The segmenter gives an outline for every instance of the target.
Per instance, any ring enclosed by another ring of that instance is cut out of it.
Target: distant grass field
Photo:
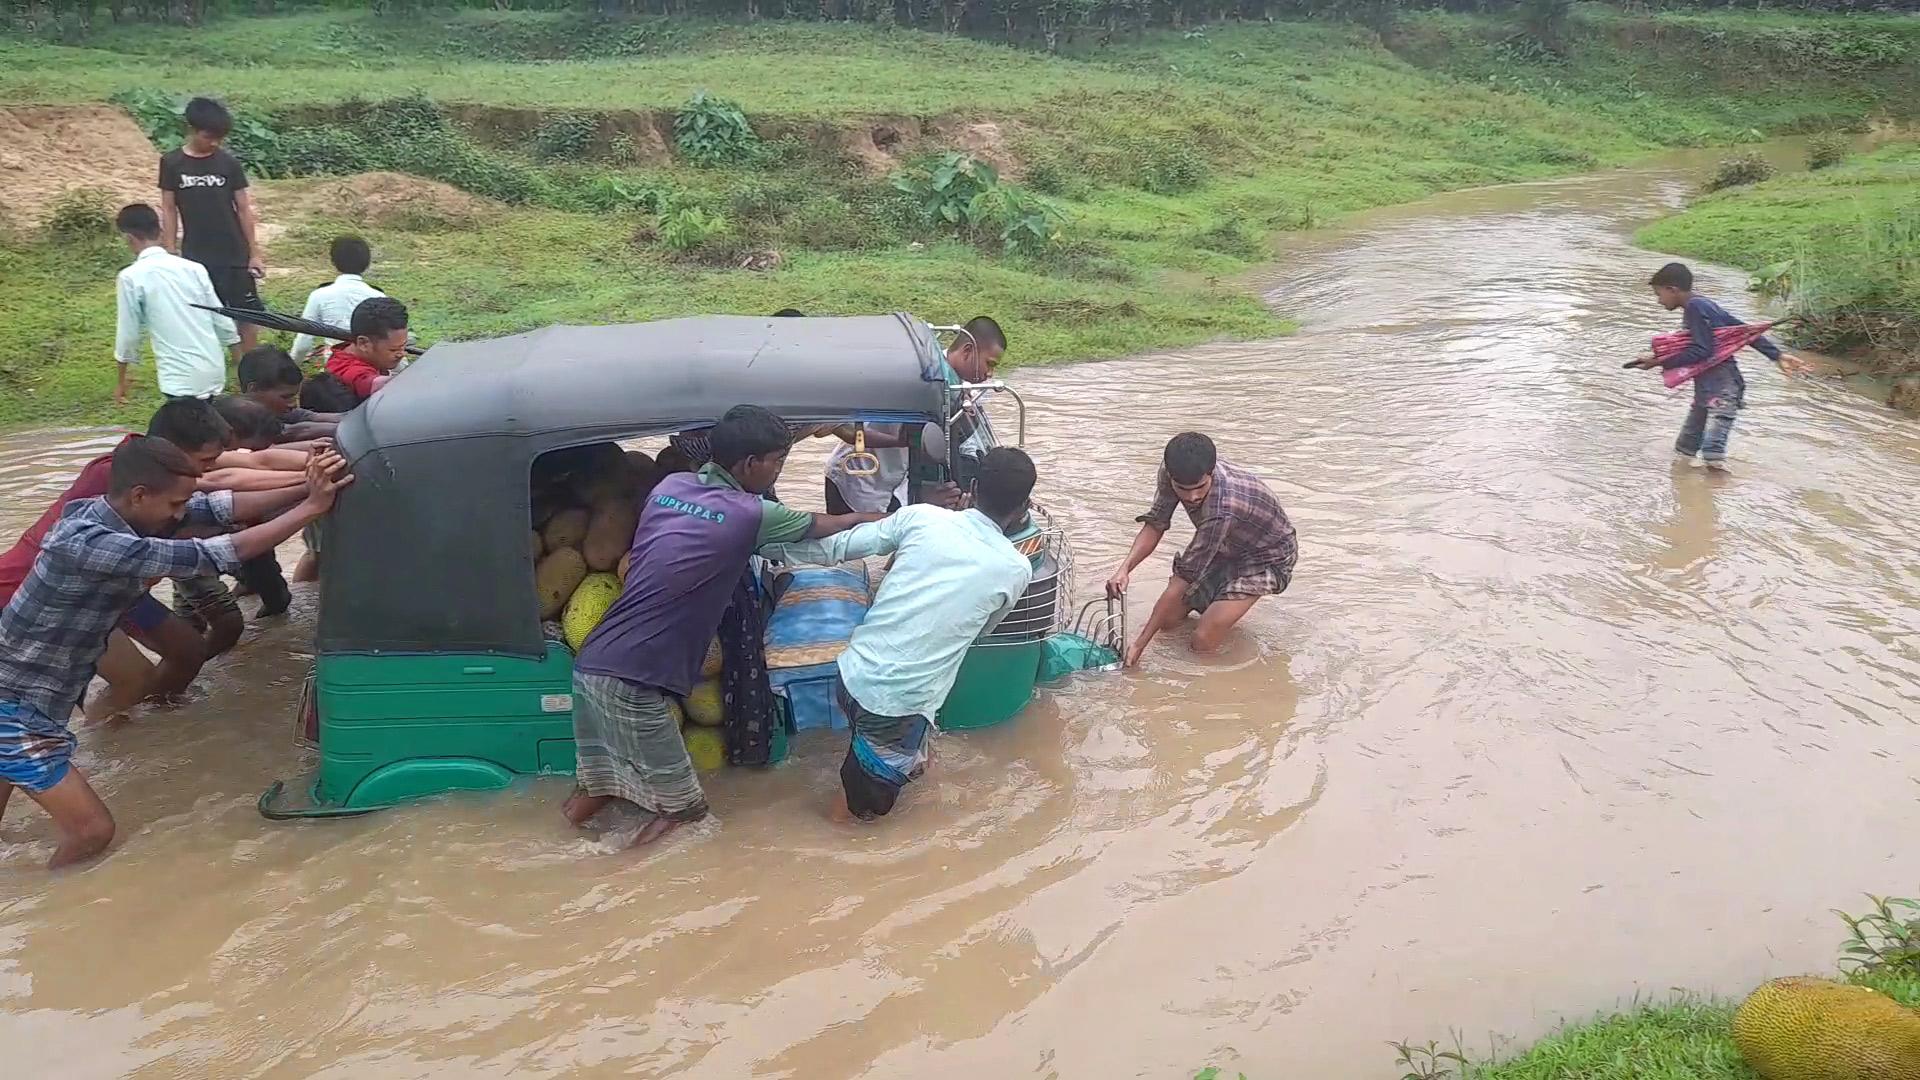
[[[958,243],[907,219],[887,179],[804,146],[770,163],[721,169],[602,160],[576,164],[537,161],[532,148],[488,136],[485,151],[503,166],[574,184],[605,181],[662,191],[725,219],[728,229],[781,256],[777,270],[749,271],[673,258],[653,238],[651,212],[518,204],[456,227],[430,221],[403,227],[305,217],[274,247],[270,302],[289,307],[325,276],[324,241],[337,230],[360,230],[376,243],[378,280],[413,304],[426,339],[515,331],[559,320],[608,322],[704,311],[905,309],[943,320],[993,312],[1015,337],[1012,363],[1046,363],[1286,331],[1238,281],[1272,253],[1268,237],[1362,209],[1467,186],[1557,175],[1629,160],[1668,145],[1744,141],[1763,131],[1847,123],[1916,104],[1885,87],[1908,59],[1880,56],[1848,77],[1776,63],[1760,87],[1740,54],[1688,52],[1695,29],[1667,29],[1645,50],[1621,46],[1621,25],[1603,9],[1584,9],[1566,57],[1514,53],[1510,27],[1458,16],[1410,16],[1386,39],[1359,27],[1317,21],[1219,27],[1070,42],[1059,56],[960,38],[862,26],[774,23],[745,27],[660,19],[604,23],[555,14],[464,11],[403,20],[331,12],[228,20],[190,31],[126,25],[101,32],[82,48],[0,37],[0,101],[98,102],[125,91],[220,94],[242,115],[272,118],[420,91],[443,103],[503,106],[545,117],[569,110],[674,109],[698,88],[737,101],[756,124],[803,121],[859,129],[869,116],[993,121],[1028,190],[1049,199],[1063,217],[1062,241],[1042,256]],[[30,232],[0,243],[0,425],[106,418],[114,253],[111,242],[60,241]],[[1878,50],[1883,20],[1722,16],[1712,25],[1750,35],[1799,28],[1830,49],[1835,26],[1870,27]],[[427,175],[466,186],[472,177],[455,170]],[[1920,26],[1888,39],[1920,45]],[[118,415],[137,420],[144,401]]]

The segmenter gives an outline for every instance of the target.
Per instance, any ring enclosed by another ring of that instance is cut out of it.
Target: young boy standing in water
[[[1744,404],[1745,380],[1734,357],[1730,357],[1693,377],[1694,395],[1688,417],[1675,443],[1675,450],[1684,460],[1699,456],[1709,468],[1724,469],[1727,443],[1733,423]],[[1634,365],[1643,368],[1677,368],[1710,359],[1716,351],[1715,328],[1745,325],[1716,302],[1693,292],[1693,274],[1685,264],[1674,262],[1661,267],[1649,281],[1659,303],[1668,310],[1683,310],[1683,325],[1690,338],[1689,347],[1663,360],[1647,353],[1637,358]],[[1785,375],[1805,373],[1809,366],[1795,355],[1784,352],[1764,336],[1753,341],[1752,347],[1778,364]]]
[[[46,535],[31,572],[0,616],[0,813],[17,785],[53,817],[61,839],[48,867],[53,870],[98,856],[113,841],[113,817],[71,759],[77,742],[67,723],[107,647],[108,636],[145,594],[149,579],[232,572],[245,560],[267,551],[331,508],[336,491],[351,480],[337,454],[314,455],[308,463],[305,486],[262,493],[196,492],[200,469],[181,448],[159,438],[135,437],[113,451],[108,495],[69,503],[56,526]],[[230,525],[239,519],[255,519],[290,506],[294,508],[268,522],[212,539],[161,539],[181,525]]]

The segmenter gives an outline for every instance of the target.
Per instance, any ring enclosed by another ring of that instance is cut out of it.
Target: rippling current
[[[645,854],[604,854],[561,823],[562,779],[328,823],[268,824],[252,804],[269,780],[299,772],[290,719],[310,645],[312,595],[212,668],[195,703],[118,728],[85,728],[81,757],[122,824],[114,855],[89,871],[49,880],[46,820],[20,796],[0,826],[0,1037],[11,1076],[1179,1077],[1212,1062],[1257,1078],[1397,1076],[1386,1040],[1462,1037],[1482,1052],[1669,986],[1737,994],[1764,976],[1829,968],[1839,934],[1828,908],[1913,886],[1920,799],[1920,544],[1913,531],[1920,448],[1913,424],[1829,381],[1788,382],[1756,362],[1726,477],[1675,464],[1670,448],[1686,399],[1617,366],[1674,323],[1642,284],[1659,257],[1629,247],[1626,232],[1685,193],[1684,161],[1572,180],[1476,191],[1359,218],[1293,246],[1263,288],[1304,326],[1296,337],[1011,375],[1027,398],[1044,499],[1071,528],[1088,596],[1130,541],[1165,437],[1198,426],[1275,487],[1300,529],[1301,560],[1292,590],[1257,607],[1226,656],[1199,662],[1166,640],[1139,673],[1078,677],[1002,729],[942,739],[932,773],[882,827],[845,832],[821,818],[843,743],[805,737],[786,767],[711,778],[716,818]],[[92,431],[0,439],[0,523],[14,535],[110,437]],[[1749,311],[1738,274],[1701,267],[1702,290]],[[1135,575],[1137,612],[1158,589],[1170,549]]]

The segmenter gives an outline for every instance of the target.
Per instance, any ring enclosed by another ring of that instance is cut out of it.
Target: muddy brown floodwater
[[[1470,1047],[1505,1046],[1633,996],[1680,987],[1737,994],[1767,975],[1829,968],[1839,933],[1828,908],[1915,886],[1920,793],[1920,543],[1913,530],[1920,450],[1912,424],[1830,382],[1787,383],[1758,363],[1726,478],[1673,465],[1669,445],[1685,401],[1617,365],[1670,323],[1640,284],[1657,258],[1627,246],[1626,229],[1685,193],[1685,161],[1593,177],[1457,194],[1306,238],[1270,283],[1273,300],[1305,322],[1297,337],[1013,376],[1028,396],[1045,497],[1071,526],[1088,592],[1129,542],[1165,436],[1199,426],[1274,484],[1299,525],[1302,555],[1293,591],[1256,609],[1228,656],[1199,663],[1168,642],[1139,674],[1080,677],[1001,730],[942,740],[934,774],[883,827],[848,834],[820,819],[842,744],[806,738],[782,769],[714,777],[715,819],[642,856],[600,854],[560,824],[561,779],[328,823],[266,824],[252,806],[262,786],[299,768],[289,724],[312,624],[309,595],[289,625],[251,633],[186,710],[83,735],[83,758],[121,820],[123,841],[96,869],[49,881],[45,820],[21,799],[0,828],[0,1038],[12,1076],[1180,1077],[1211,1061],[1260,1079],[1392,1075],[1387,1039],[1463,1036]],[[5,439],[6,531],[16,533],[104,439],[67,433]],[[1747,309],[1738,274],[1707,269],[1703,288]],[[1166,553],[1137,575],[1144,607]]]

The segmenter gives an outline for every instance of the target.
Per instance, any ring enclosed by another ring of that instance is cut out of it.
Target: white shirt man
[[[353,312],[361,302],[369,298],[385,296],[384,292],[370,285],[359,274],[342,273],[330,284],[314,289],[309,295],[302,313],[303,318],[346,329],[350,327]],[[289,354],[296,363],[303,363],[321,339],[302,333],[295,338]]]
[[[128,237],[138,247],[133,263],[120,272],[117,279],[118,311],[115,358],[121,366],[121,381],[115,397],[124,399],[127,368],[140,362],[142,334],[151,338],[159,389],[168,397],[208,398],[222,392],[226,381],[228,348],[241,340],[233,320],[194,305],[219,306],[221,302],[203,265],[167,252],[155,239]]]

